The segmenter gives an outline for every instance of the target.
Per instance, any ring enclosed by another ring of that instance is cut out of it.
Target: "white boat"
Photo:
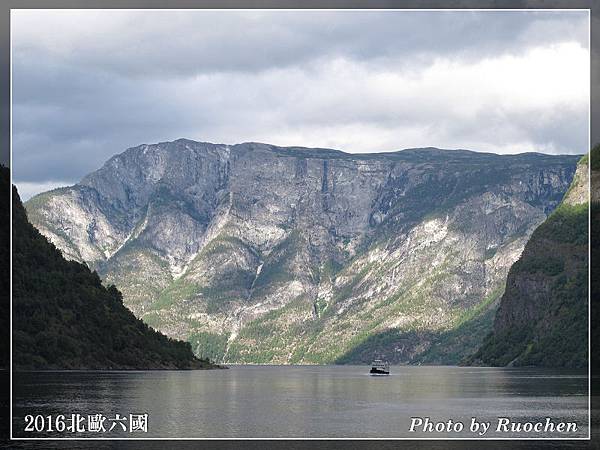
[[[377,359],[372,362],[372,366],[370,372],[371,375],[389,375],[389,364],[386,360],[385,362],[381,360]]]

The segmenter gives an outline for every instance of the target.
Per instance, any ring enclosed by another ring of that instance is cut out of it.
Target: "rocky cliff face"
[[[480,363],[494,365],[525,365],[587,367],[588,355],[588,237],[589,175],[587,158],[583,158],[578,165],[573,182],[560,205],[541,226],[535,230],[522,255],[509,271],[505,293],[502,298],[495,318],[493,330],[472,360]]]
[[[495,309],[509,267],[517,260],[530,234],[560,202],[573,177],[577,157],[530,154],[510,156],[432,149],[417,149],[385,154],[355,155],[327,149],[282,148],[264,144],[220,145],[183,140],[132,148],[110,159],[101,169],[85,177],[79,184],[38,195],[25,204],[31,221],[69,258],[85,262],[123,291],[126,305],[148,323],[171,336],[190,340],[198,353],[231,362],[311,363],[371,359],[373,349],[394,361],[413,361],[446,344],[440,338]],[[459,334],[460,348],[478,345],[486,326],[482,331]]]

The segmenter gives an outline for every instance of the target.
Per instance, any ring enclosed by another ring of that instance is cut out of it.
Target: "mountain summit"
[[[140,318],[170,336],[189,340],[197,354],[231,362],[282,363],[314,363],[371,360],[374,352],[395,362],[454,362],[477,348],[488,331],[509,268],[519,257],[531,233],[559,203],[572,181],[578,157],[535,154],[505,155],[427,148],[375,154],[351,154],[329,149],[286,148],[256,143],[226,145],[181,140],[137,146],[109,159],[103,167],[83,178],[77,185],[40,194],[25,203],[31,222],[69,258],[86,263],[123,292],[125,304]]]

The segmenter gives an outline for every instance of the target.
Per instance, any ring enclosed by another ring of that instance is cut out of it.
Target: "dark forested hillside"
[[[0,328],[3,334],[0,339],[0,368],[9,368],[10,352],[9,344],[10,340],[10,306],[9,287],[10,283],[9,252],[10,241],[9,240],[10,230],[9,225],[10,219],[9,215],[10,205],[10,182],[9,169],[0,165],[0,216],[3,218],[0,226]]]
[[[590,331],[592,344],[600,342],[600,313],[598,301],[600,298],[600,264],[596,263],[591,265],[591,324]],[[594,200],[591,206],[591,233],[590,237],[591,257],[591,261],[600,261],[600,203]],[[596,344],[591,347],[591,361],[594,372],[600,367],[600,346]]]
[[[51,244],[29,223],[17,192],[13,187],[13,364],[16,369],[149,369],[172,368],[208,368],[215,367],[208,362],[194,357],[189,343],[173,340],[154,330],[138,319],[123,305],[121,293],[113,286],[106,288],[96,273],[89,270],[85,265],[64,259],[59,251]],[[8,174],[6,169],[2,177],[2,183],[8,183]]]

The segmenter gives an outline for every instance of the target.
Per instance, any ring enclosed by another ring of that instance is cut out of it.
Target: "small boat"
[[[385,362],[381,360],[375,360],[372,362],[372,366],[370,372],[371,375],[389,375],[389,364],[386,360]]]

